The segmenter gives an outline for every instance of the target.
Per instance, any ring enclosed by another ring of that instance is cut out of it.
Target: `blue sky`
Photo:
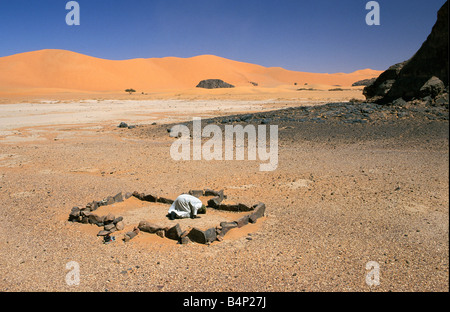
[[[65,20],[67,12],[65,0],[0,0],[0,57],[39,49],[64,49],[97,57],[114,60],[171,56],[188,57],[205,54],[211,54],[235,60],[263,65],[269,67],[281,67],[292,70],[312,72],[347,72],[367,68],[383,70],[395,63],[408,59],[418,50],[429,34],[436,20],[437,12],[446,0],[380,0],[381,26],[367,26],[365,22],[367,0],[170,0],[79,0],[81,20],[81,26],[67,26]]]

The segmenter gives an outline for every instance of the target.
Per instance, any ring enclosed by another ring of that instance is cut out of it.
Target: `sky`
[[[426,39],[436,21],[437,12],[446,0],[379,0],[380,12],[380,26],[370,26],[366,25],[366,16],[369,12],[366,8],[367,0],[166,0],[77,0],[80,7],[80,26],[70,26],[66,25],[66,16],[69,12],[66,8],[67,0],[0,0],[0,57],[25,52],[44,49],[63,49],[105,59],[120,60],[136,58],[187,57],[210,54],[238,61],[298,71],[323,73],[350,72],[367,68],[383,70],[394,64],[411,58]]]

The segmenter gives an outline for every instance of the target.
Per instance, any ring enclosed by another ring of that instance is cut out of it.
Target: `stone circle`
[[[163,226],[144,220],[140,222],[130,231],[124,234],[123,241],[127,242],[136,237],[141,231],[146,233],[155,234],[160,237],[175,240],[182,245],[191,242],[202,244],[209,244],[215,241],[222,241],[226,233],[234,228],[241,228],[250,223],[256,223],[258,219],[265,215],[266,207],[264,203],[260,202],[251,206],[243,203],[233,204],[226,204],[222,202],[226,197],[223,190],[217,191],[209,189],[202,190],[190,190],[187,194],[197,197],[206,196],[210,196],[207,207],[213,209],[231,212],[249,212],[234,221],[226,221],[204,230],[194,227],[189,230],[183,231],[178,223],[173,226]],[[114,196],[109,196],[102,200],[90,202],[83,208],[73,207],[69,215],[68,221],[85,224],[92,224],[104,228],[98,232],[97,236],[104,237],[105,241],[109,239],[110,235],[115,232],[119,232],[124,230],[124,218],[121,216],[116,217],[111,212],[105,215],[101,215],[97,213],[103,206],[107,206],[122,202],[130,197],[134,197],[142,201],[154,203],[160,203],[170,205],[175,201],[171,199],[150,194],[136,192],[119,193]]]

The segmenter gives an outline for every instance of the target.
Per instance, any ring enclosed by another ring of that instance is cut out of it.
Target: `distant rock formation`
[[[236,87],[232,85],[227,83],[222,80],[218,79],[206,79],[208,80],[203,80],[195,87],[200,88],[210,89],[223,88],[232,88]]]
[[[368,102],[374,102],[380,104],[389,104],[399,99],[406,101],[418,100],[426,102],[427,105],[448,105],[448,87],[449,83],[448,78],[449,73],[448,50],[448,0],[441,8],[438,13],[437,21],[433,28],[431,33],[416,54],[409,60],[392,66],[378,77],[373,83],[365,88],[363,92]]]
[[[364,79],[356,82],[351,85],[353,86],[368,86],[374,83],[377,78],[373,78],[369,79]]]

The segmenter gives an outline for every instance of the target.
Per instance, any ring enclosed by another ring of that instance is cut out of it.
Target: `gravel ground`
[[[78,130],[77,135],[55,140],[51,129],[46,129],[46,140],[0,144],[0,291],[274,291],[281,292],[314,291],[448,291],[449,283],[448,258],[449,193],[448,108],[384,108],[369,104],[329,104],[312,108],[291,108],[274,112],[215,118],[208,122],[220,125],[239,123],[279,125],[279,165],[274,172],[259,172],[259,161],[173,161],[168,152],[173,140],[166,131],[170,125],[137,126],[134,130],[105,126],[85,134],[75,126],[64,126],[67,133]],[[169,244],[159,241],[144,244],[137,238],[127,243],[120,241],[105,245],[81,224],[66,222],[70,208],[125,191],[137,191],[165,196],[203,188],[224,189],[229,198],[249,202],[265,202],[267,218],[258,221],[258,229],[208,246]],[[380,284],[376,286],[366,285],[366,263],[376,261],[380,268]],[[67,285],[66,276],[71,270],[65,266],[73,260],[80,266],[80,285]]]

